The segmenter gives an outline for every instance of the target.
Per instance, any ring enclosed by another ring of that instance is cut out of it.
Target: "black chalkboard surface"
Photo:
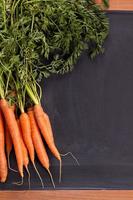
[[[59,164],[49,152],[51,164],[51,170],[53,174],[56,186],[56,189],[109,189],[133,189],[133,13],[117,12],[113,12],[108,14],[110,21],[110,34],[105,44],[105,53],[99,56],[93,61],[89,60],[86,51],[82,54],[73,72],[61,77],[52,77],[42,83],[43,93],[42,104],[49,115],[51,120],[55,136],[56,143],[61,153],[65,153],[71,151],[79,160],[81,166],[77,166],[73,159],[69,156],[63,157],[62,179],[62,183],[58,184]],[[21,180],[17,173],[10,172],[7,183],[5,184],[0,184],[0,189],[23,190],[28,189],[27,174],[25,173],[24,185],[20,186],[13,185],[12,182]],[[47,173],[40,165],[37,159],[36,161],[37,167],[40,172],[44,182],[46,189],[52,189],[52,187]],[[41,185],[37,176],[32,166],[30,166],[31,178],[31,189],[41,189]],[[11,165],[15,168],[14,160],[12,155],[11,160]]]

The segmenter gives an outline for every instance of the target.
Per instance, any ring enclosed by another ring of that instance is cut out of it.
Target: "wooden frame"
[[[87,190],[83,191],[75,190],[77,191],[72,190],[66,191],[61,191],[57,190],[59,191],[32,191],[10,192],[0,192],[0,200],[15,200],[13,199],[22,200],[44,200],[84,200],[132,200],[133,198],[133,191],[127,191],[123,190],[119,191],[111,191],[103,190],[99,191],[95,190]]]
[[[109,10],[133,10],[133,0],[109,0],[110,7]],[[101,0],[96,0],[96,2],[100,4]]]
[[[52,199],[57,200],[66,200],[70,199],[77,200],[129,200],[133,199],[133,191],[116,191],[118,190],[113,191],[103,190],[99,191],[95,190],[91,191],[93,190],[83,191],[85,190],[81,191],[24,191],[18,192],[12,191],[14,192],[6,191],[1,191],[0,194],[0,200],[8,200],[8,199],[12,200],[16,199],[21,200],[25,199],[28,200],[32,199],[33,200],[48,200]],[[128,10],[133,11],[133,0],[110,0],[110,6],[109,10]],[[97,0],[97,1],[99,4],[101,0]]]
[[[110,10],[133,10],[133,0],[110,0]]]

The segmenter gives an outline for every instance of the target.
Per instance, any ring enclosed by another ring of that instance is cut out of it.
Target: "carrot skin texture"
[[[31,132],[30,121],[28,116],[27,113],[21,113],[20,118],[19,117],[21,127],[23,140],[27,149],[29,153],[30,158],[32,162],[33,164],[35,159],[35,155],[34,146],[32,141]]]
[[[7,161],[6,158],[5,149],[5,145],[4,130],[4,123],[2,113],[0,109],[0,182],[4,182],[3,183],[6,181],[8,173]]]
[[[9,132],[9,130],[7,124],[5,119],[5,137],[6,151],[6,152],[9,157],[12,150],[13,145],[11,136]],[[15,105],[13,105],[11,106],[10,107],[13,112],[15,111]]]
[[[55,142],[54,141],[54,138],[52,128],[49,117],[44,111],[44,119],[46,122],[48,131],[51,136],[51,141]]]
[[[30,121],[31,129],[31,133],[33,142],[35,149],[36,152],[39,160],[41,162],[42,166],[48,170],[49,168],[49,159],[44,145],[41,137],[40,132],[35,119],[34,113],[31,109],[29,112],[28,110],[28,114]]]
[[[44,138],[50,150],[53,154],[58,160],[62,160],[61,159],[59,152],[56,147],[54,141],[53,141],[51,133],[49,133],[49,128],[47,127],[47,123],[44,117],[44,113],[43,109],[40,104],[38,104],[34,106],[34,112],[35,116],[38,126],[39,127]]]
[[[6,146],[6,150],[7,158],[8,168],[12,171],[17,172],[19,172],[11,168],[10,163],[10,155],[13,148],[13,144],[10,132],[9,131],[6,121],[7,120],[3,120],[5,121],[5,134],[6,138],[5,136],[6,140],[6,143],[5,141]],[[9,106],[13,113],[14,112],[15,113],[16,106],[14,105],[16,104]]]
[[[23,140],[22,136],[22,132],[20,122],[18,118],[17,122],[20,134],[21,138],[21,143],[23,155],[23,160],[25,168],[27,168],[29,163],[29,161],[28,152]]]
[[[7,124],[5,126],[5,139],[6,143],[5,141],[6,147],[6,152],[9,157],[12,150],[12,145],[13,147],[11,136],[9,132],[9,130]]]
[[[7,101],[5,99],[1,99],[0,102],[0,107],[6,120],[7,125],[9,129],[9,130],[12,140],[15,152],[18,168],[18,169],[20,173],[21,177],[23,177],[23,157],[21,145],[21,141],[18,127],[14,112],[9,107]]]

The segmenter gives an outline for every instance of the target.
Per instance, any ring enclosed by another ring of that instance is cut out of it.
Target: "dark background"
[[[73,72],[61,77],[52,77],[42,83],[43,90],[43,94],[42,102],[45,109],[49,115],[52,123],[56,143],[61,153],[65,153],[70,151],[76,156],[80,163],[80,166],[77,166],[74,160],[69,156],[63,157],[63,165],[62,184],[58,183],[59,164],[50,153],[51,168],[56,184],[56,189],[102,189],[106,188],[111,189],[133,189],[133,12],[128,13],[122,12],[111,12],[108,14],[110,21],[110,34],[105,43],[105,53],[99,56],[92,62],[88,57],[87,52],[84,52],[80,58]],[[13,185],[12,182],[21,180],[17,174],[10,172],[7,184],[0,184],[0,189],[12,189],[19,190],[28,189],[27,175],[25,172],[24,186],[19,186]],[[31,189],[41,189],[41,185],[37,176],[32,166],[30,164],[31,180]],[[37,160],[36,163],[44,182],[46,189],[52,189],[48,175]],[[15,169],[15,165],[12,154],[11,160],[11,164]]]

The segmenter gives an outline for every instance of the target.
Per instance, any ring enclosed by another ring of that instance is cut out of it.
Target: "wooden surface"
[[[133,198],[133,191],[34,191],[30,192],[28,191],[25,191],[21,192],[0,192],[0,200],[15,200],[13,199],[20,200],[132,200]]]
[[[133,0],[110,0],[110,10],[133,10]]]
[[[133,0],[109,0],[110,4],[110,8],[108,9],[113,10],[133,10]],[[100,0],[96,0],[97,3],[100,3],[102,1]]]
[[[1,191],[0,194],[0,200],[15,200],[13,199],[22,200],[54,200],[66,200],[70,199],[77,200],[133,200],[133,191],[103,191],[105,190],[98,191],[95,190],[91,191],[33,191],[9,192]],[[110,0],[110,10],[133,10],[133,0]],[[100,0],[97,0],[97,2],[100,2]]]

